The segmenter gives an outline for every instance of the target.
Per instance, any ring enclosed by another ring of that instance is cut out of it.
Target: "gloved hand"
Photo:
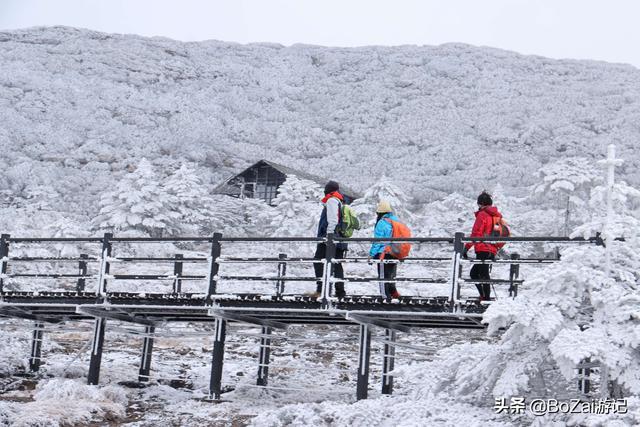
[[[462,254],[462,258],[464,259],[468,259],[468,249],[466,246],[463,250]]]

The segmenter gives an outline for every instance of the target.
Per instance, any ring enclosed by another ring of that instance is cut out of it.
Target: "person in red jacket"
[[[491,195],[484,191],[477,197],[478,211],[474,213],[476,218],[470,237],[482,237],[489,236],[493,229],[493,217],[503,217],[493,203]],[[469,248],[473,247],[478,260],[494,260],[498,250],[495,244],[480,242],[466,243],[462,256],[467,260]],[[470,276],[472,280],[490,280],[490,264],[480,263],[476,263],[471,267]],[[489,301],[491,289],[490,283],[479,283],[475,285],[479,291],[480,301]]]

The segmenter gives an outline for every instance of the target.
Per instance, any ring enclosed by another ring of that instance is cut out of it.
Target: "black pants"
[[[378,271],[378,277],[381,279],[395,279],[397,271],[397,263],[377,263]],[[383,297],[390,298],[393,292],[397,292],[396,283],[394,282],[386,282],[380,281],[380,293]],[[397,259],[389,254],[385,254],[384,259]]]
[[[490,274],[491,264],[474,264],[470,271],[470,278],[473,280],[490,280]],[[480,297],[487,300],[490,298],[491,288],[491,283],[483,283],[481,284],[476,284]],[[481,260],[493,260],[496,256],[490,252],[476,252],[476,259]]]
[[[326,243],[318,243],[314,258],[317,259],[325,259],[326,255]],[[342,264],[333,264],[331,265],[333,276],[336,278],[344,278],[344,273]],[[315,278],[322,279],[324,272],[324,265],[320,263],[314,263]],[[335,282],[335,296],[345,296],[344,282]],[[346,249],[336,247],[335,258],[344,258],[346,251]],[[322,280],[317,280],[317,292],[322,292]]]

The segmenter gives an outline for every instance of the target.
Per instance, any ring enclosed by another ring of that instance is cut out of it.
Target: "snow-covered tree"
[[[559,262],[537,271],[515,299],[500,299],[493,303],[486,312],[483,321],[489,324],[489,333],[496,335],[505,330],[496,344],[485,343],[458,348],[449,370],[442,377],[440,387],[467,399],[488,401],[493,398],[526,395],[553,397],[562,389],[565,396],[579,397],[577,389],[570,386],[577,382],[577,364],[586,359],[599,363],[601,371],[607,371],[609,379],[615,381],[637,402],[640,397],[640,317],[637,312],[640,301],[640,226],[633,208],[640,200],[640,192],[621,183],[614,188],[617,214],[609,233],[624,232],[625,242],[610,239],[607,243],[611,252],[611,275],[607,274],[605,266],[605,248],[591,244],[566,247]],[[603,187],[596,187],[591,198],[596,214],[601,214]],[[584,234],[602,230],[603,219],[599,218],[576,231]],[[552,420],[577,422],[566,414]],[[546,375],[553,370],[562,374],[562,378]],[[636,413],[635,423],[640,422],[640,414]],[[537,421],[542,425],[551,419]]]
[[[572,235],[582,235],[586,237],[595,235],[596,232],[601,232],[604,239],[609,238],[624,237],[634,233],[640,228],[640,219],[638,219],[638,209],[640,206],[640,191],[630,186],[624,181],[620,181],[614,184],[612,194],[612,199],[613,211],[608,221],[605,221],[607,213],[606,209],[607,188],[604,186],[595,187],[592,191],[589,201],[590,212],[592,213],[592,220],[576,228]]]
[[[536,199],[548,201],[549,194],[555,199],[553,203],[558,211],[556,221],[557,227],[556,234],[567,235],[571,226],[584,222],[587,218],[579,213],[585,209],[588,200],[591,188],[601,180],[601,173],[587,158],[571,157],[548,164],[539,169],[538,174],[543,181],[534,187],[533,194]],[[573,222],[571,216],[575,216]]]
[[[417,215],[416,220],[415,234],[423,236],[438,236],[436,237],[450,236],[457,232],[463,232],[469,234],[474,220],[473,210],[476,205],[474,200],[457,193],[453,193],[440,200],[436,200],[424,205]]]
[[[210,196],[208,190],[204,185],[194,170],[183,164],[180,168],[175,171],[167,180],[163,187],[165,192],[170,196],[174,196],[175,205],[169,207],[177,215],[176,219],[180,229],[184,234],[194,233],[198,233],[202,230],[209,229],[208,223],[211,222],[214,215],[219,218],[221,213],[213,210],[213,200]],[[220,210],[220,205],[215,206]]]
[[[94,219],[94,226],[99,229],[111,230],[115,232],[127,232],[142,233],[154,237],[166,236],[179,231],[179,215],[173,208],[176,204],[175,196],[166,192],[161,185],[160,178],[155,172],[151,163],[143,158],[138,165],[134,172],[128,173],[116,184],[114,189],[104,194],[100,200],[100,215]]]
[[[378,202],[382,200],[387,200],[390,204],[396,215],[411,227],[415,215],[408,209],[411,202],[411,197],[391,180],[383,175],[375,184],[367,189],[363,197],[353,202],[352,207],[359,217],[364,228],[372,228],[375,224],[376,215],[375,213]]]
[[[274,204],[275,208],[271,214],[271,220],[269,225],[271,232],[274,236],[308,236],[313,235],[317,226],[319,214],[321,207],[322,190],[319,185],[312,181],[302,179],[294,175],[288,175],[286,181],[279,187],[277,196],[274,200]]]

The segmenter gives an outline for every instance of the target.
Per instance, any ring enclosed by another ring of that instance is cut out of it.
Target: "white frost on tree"
[[[383,175],[377,182],[366,190],[363,197],[353,202],[352,207],[360,219],[364,228],[371,228],[375,225],[376,213],[376,208],[379,201],[384,200],[389,202],[394,212],[401,221],[405,222],[411,227],[414,218],[414,214],[409,209],[412,198],[390,179]]]
[[[486,311],[483,321],[488,323],[488,333],[495,335],[502,334],[497,343],[466,344],[455,348],[456,357],[451,354],[451,364],[443,373],[439,388],[466,399],[489,402],[492,398],[531,395],[552,398],[561,390],[568,397],[580,397],[577,388],[577,364],[585,360],[595,362],[607,370],[610,379],[617,382],[637,406],[640,395],[640,299],[640,224],[634,211],[640,200],[640,192],[622,183],[613,188],[617,214],[611,233],[624,232],[625,242],[610,240],[612,275],[606,275],[604,247],[595,245],[571,246],[562,251],[561,261],[536,271],[536,275],[527,281],[517,298],[496,300]],[[583,425],[588,417],[579,415],[555,414],[534,421],[540,425],[551,422],[563,422]],[[595,215],[602,215],[604,187],[594,188],[591,200]],[[576,233],[585,234],[601,230],[602,218],[582,226]],[[640,422],[640,414],[637,410],[629,417],[636,423]],[[546,375],[558,370],[563,377]]]
[[[322,190],[318,184],[312,181],[300,178],[294,175],[288,175],[284,183],[279,187],[277,196],[274,200],[274,204],[275,208],[271,214],[270,228],[271,232],[274,236],[307,236],[314,235],[320,213],[321,207]]]
[[[94,224],[97,228],[116,232],[126,232],[141,233],[154,237],[160,237],[170,235],[178,231],[179,214],[172,209],[175,204],[175,196],[167,193],[160,182],[160,177],[155,172],[151,163],[143,158],[138,165],[134,172],[128,173],[118,182],[113,190],[106,193],[100,198],[100,215],[94,220]]]
[[[540,168],[538,174],[543,181],[534,188],[534,197],[539,200],[551,195],[556,200],[552,203],[557,208],[556,231],[558,235],[567,235],[571,225],[583,222],[588,219],[580,213],[585,209],[592,186],[601,180],[601,173],[587,158],[573,157],[550,163]],[[572,216],[576,217],[573,221]]]
[[[227,213],[222,209],[220,204],[216,205],[216,210],[212,209],[214,200],[210,197],[208,189],[204,185],[194,170],[184,164],[167,179],[164,190],[167,194],[174,202],[172,206],[168,206],[176,216],[176,223],[182,233],[188,234],[193,233],[198,233],[202,230],[208,229],[207,223],[212,221],[212,216],[216,215],[216,219]]]

